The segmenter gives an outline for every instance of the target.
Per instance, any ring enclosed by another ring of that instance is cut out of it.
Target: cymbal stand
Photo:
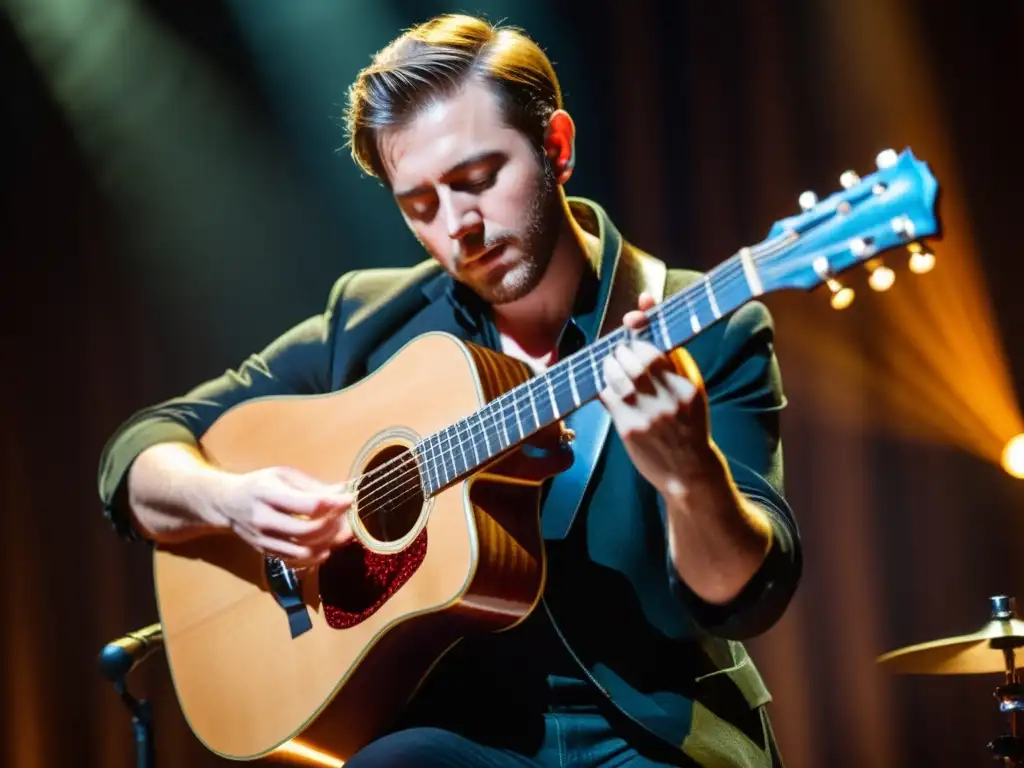
[[[1001,735],[988,745],[994,759],[1002,761],[1005,766],[1024,766],[1024,740],[1019,733],[1018,714],[1024,710],[1024,681],[1020,670],[1015,665],[1015,649],[1024,645],[1024,641],[1017,637],[993,638],[989,642],[993,649],[1002,650],[1006,664],[1005,683],[996,688],[995,694],[1001,712],[1008,713],[1009,723],[1009,734]],[[1005,596],[990,597],[991,619],[998,621],[1007,621],[1016,617],[1014,598]]]

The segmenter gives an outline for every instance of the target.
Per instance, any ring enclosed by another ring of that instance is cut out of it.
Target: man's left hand
[[[606,385],[600,396],[638,471],[665,497],[678,496],[690,480],[721,475],[722,459],[710,439],[707,399],[699,369],[691,357],[682,349],[675,350],[672,359],[648,342],[636,339],[618,346],[604,361],[603,368]],[[624,325],[638,331],[646,325],[645,312],[656,304],[650,294],[642,293],[639,299],[639,309],[625,314]]]

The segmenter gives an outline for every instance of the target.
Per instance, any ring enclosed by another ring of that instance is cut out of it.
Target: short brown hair
[[[377,141],[379,129],[398,126],[415,116],[420,108],[433,99],[453,95],[474,76],[490,84],[497,96],[507,123],[525,134],[537,152],[542,152],[544,132],[550,115],[562,106],[562,94],[553,66],[544,51],[519,28],[499,27],[480,18],[447,13],[408,30],[375,55],[370,65],[363,69],[349,90],[345,118],[348,140],[353,158],[362,170],[386,183]]]

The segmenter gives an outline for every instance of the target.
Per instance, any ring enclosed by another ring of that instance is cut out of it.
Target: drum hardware
[[[994,739],[988,746],[993,758],[1008,766],[1024,766],[1024,739],[1019,732],[1018,713],[1024,710],[1024,671],[1016,666],[1016,650],[1024,645],[1024,623],[1016,614],[1014,598],[1003,595],[989,597],[990,609],[990,621],[974,633],[932,641],[902,648],[879,656],[877,662],[896,674],[979,674],[1002,673],[1005,681],[994,690],[1000,711],[1008,715],[1009,732]]]

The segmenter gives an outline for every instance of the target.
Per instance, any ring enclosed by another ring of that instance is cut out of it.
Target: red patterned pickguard
[[[357,625],[371,616],[412,576],[424,560],[427,547],[427,529],[425,528],[403,551],[393,554],[379,554],[368,549],[358,540],[338,550],[320,567],[319,576],[320,595],[327,624],[334,629],[343,629]]]

